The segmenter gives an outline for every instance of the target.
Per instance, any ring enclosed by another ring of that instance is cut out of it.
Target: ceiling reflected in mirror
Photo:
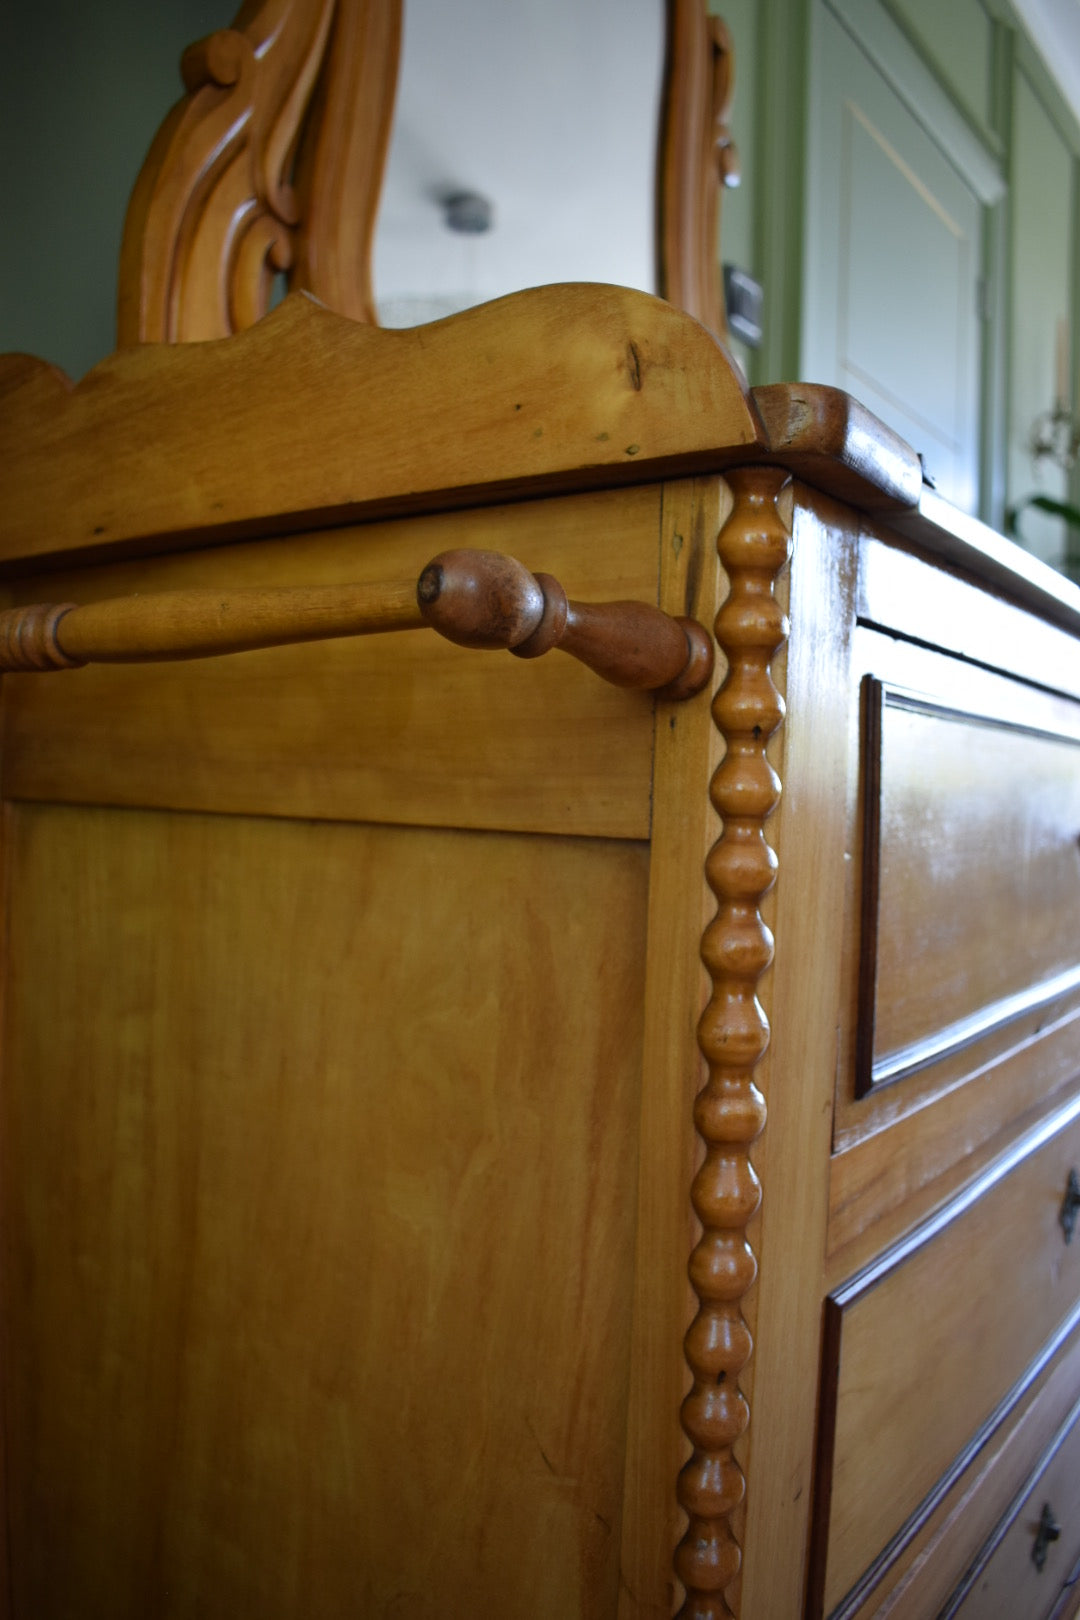
[[[561,281],[602,281],[656,291],[655,180],[665,41],[664,0],[531,0],[407,0],[389,154],[375,231],[373,277],[378,321],[387,326],[417,325],[526,287]]]

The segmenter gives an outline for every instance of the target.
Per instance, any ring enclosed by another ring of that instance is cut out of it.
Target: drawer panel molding
[[[1080,1095],[1020,1139],[958,1197],[834,1291],[826,1301],[818,1492],[814,1540],[816,1610],[840,1617],[852,1613],[1080,1322],[1080,1262],[1061,1231],[1060,1209],[1069,1171],[1080,1162]],[[934,1400],[935,1368],[965,1364],[967,1376],[951,1382],[946,1406]],[[1001,1292],[1007,1275],[1012,1293]]]
[[[1020,1489],[1017,1496],[939,1616],[939,1620],[993,1620],[1005,1615],[1046,1616],[1054,1610],[1080,1555],[1080,1400],[1076,1401],[1059,1434]]]
[[[863,874],[856,1077],[857,1096],[921,1071],[1029,1014],[1048,1008],[1080,989],[1080,737],[983,713],[968,711],[867,675],[863,684]]]

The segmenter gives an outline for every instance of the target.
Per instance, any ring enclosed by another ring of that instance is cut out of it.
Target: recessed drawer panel
[[[925,1069],[1026,1015],[1059,1002],[1080,986],[1080,737],[1026,721],[1023,703],[1011,705],[1009,717],[975,712],[868,677],[863,685],[864,819],[860,990],[856,1054],[856,1093]],[[1032,694],[1030,713],[1038,714],[1039,695]]]
[[[1080,1298],[1080,1236],[1069,1243],[1062,1218],[1071,1169],[1080,1169],[1080,1098],[1075,1098],[976,1181],[963,1196],[837,1291],[827,1301],[819,1504],[815,1534],[828,1614],[915,1514],[952,1480],[993,1427],[1002,1402],[1048,1348]]]
[[[910,1525],[911,1535],[896,1545],[896,1557],[874,1564],[830,1620],[901,1620],[931,1616],[941,1620],[943,1605],[962,1600],[1015,1511],[1021,1481],[1033,1479],[1073,1420],[1080,1384],[1080,1322],[1072,1312],[1073,1325],[1057,1355],[1038,1362],[1019,1390],[1014,1404],[947,1491]],[[1064,1551],[1056,1566],[1068,1565],[1069,1555]]]
[[[988,1543],[982,1556],[942,1613],[941,1620],[1015,1620],[1021,1616],[1036,1620],[1051,1615],[1080,1553],[1080,1405],[1011,1512]]]

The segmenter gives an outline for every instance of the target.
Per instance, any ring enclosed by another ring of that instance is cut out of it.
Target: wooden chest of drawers
[[[783,1286],[806,1291],[803,1355],[821,1360],[813,1443],[806,1437],[799,1465],[813,1482],[807,1613],[936,1615],[964,1590],[1013,1513],[1016,1539],[1031,1505],[1013,1500],[1055,1444],[1075,1401],[1074,1357],[1080,1288],[1076,1251],[1068,1239],[1068,1189],[1080,1147],[1077,1133],[1077,1013],[1080,1012],[1080,733],[1075,645],[1061,623],[1040,622],[1018,580],[1008,607],[978,579],[979,558],[962,559],[962,523],[951,533],[864,520],[832,556],[831,578],[853,580],[847,614],[833,582],[830,625],[844,628],[820,660],[845,671],[829,724],[831,795],[807,807],[801,824],[791,800],[814,787],[820,766],[808,737],[805,765],[788,753],[784,802],[777,813],[778,883],[769,1131],[777,1127],[778,1068],[826,1038],[828,1052],[815,1099],[803,1097],[790,1129],[817,1130],[814,1150],[800,1163],[793,1143],[785,1187],[797,1189],[809,1161],[828,1166],[811,1208],[789,1222],[783,1241],[801,1265],[813,1221],[823,1269],[808,1280],[792,1269]],[[836,533],[796,502],[788,679],[788,749],[803,710],[808,728],[826,729],[816,711],[814,651],[803,688],[791,689],[799,627],[800,536]],[[816,957],[804,961],[801,999],[783,984],[785,872],[794,906],[825,864],[817,899]],[[783,1591],[748,1534],[743,1596],[764,1614],[804,1612],[795,1583]],[[790,1303],[778,1297],[767,1320],[775,1139],[764,1145],[758,1349]],[[986,1611],[1050,1613],[1074,1571],[1064,1536],[1050,1547],[1025,1609]],[[824,1281],[824,1329],[816,1340],[810,1297]],[[747,1519],[763,1437],[750,1438]],[[818,1021],[824,1007],[836,1008],[831,1042]],[[835,982],[817,960],[841,964]],[[814,829],[812,848],[803,849],[801,827]]]
[[[0,380],[0,505],[8,602],[83,602],[185,589],[235,590],[414,578],[432,555],[463,544],[508,551],[582,600],[637,598],[716,627],[716,690],[682,703],[603,685],[569,660],[516,661],[413,634],[283,646],[196,661],[5,676],[2,745],[5,845],[2,1196],[8,1612],[18,1620],[424,1615],[786,1617],[1067,1614],[1080,1543],[1074,1464],[1080,1391],[1080,1240],[1070,1240],[1080,1139],[1080,593],[922,492],[914,455],[841,395],[791,387],[745,392],[723,351],[695,324],[639,294],[546,288],[411,334],[365,331],[294,299],[250,333],[221,343],[119,355],[70,394],[43,367],[9,362]]]

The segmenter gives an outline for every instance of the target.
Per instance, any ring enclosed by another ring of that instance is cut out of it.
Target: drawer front
[[[848,826],[854,856],[845,890],[845,948],[830,1190],[828,1286],[841,1283],[960,1192],[1073,1089],[1080,1062],[1080,703],[860,626],[853,634],[848,723]]]
[[[1005,713],[978,711],[869,677],[863,686],[864,800],[862,947],[855,1086],[858,1093],[928,1068],[1033,1011],[1054,1004],[1080,987],[1080,737],[1048,726],[1040,697],[1013,686]]]
[[[949,1489],[912,1528],[911,1536],[893,1550],[896,1555],[875,1565],[831,1620],[906,1620],[912,1617],[940,1617],[944,1606],[968,1590],[971,1572],[977,1573],[985,1559],[979,1550],[993,1548],[1015,1509],[1019,1482],[1033,1479],[1059,1438],[1070,1426],[1080,1384],[1080,1322],[1065,1339],[1059,1352],[1018,1391],[1017,1399]]]
[[[996,1164],[937,1217],[829,1297],[824,1362],[821,1480],[815,1539],[826,1614],[832,1611],[891,1542],[948,1486],[995,1423],[995,1411],[1073,1316],[1080,1295],[1080,1239],[1068,1244],[1060,1215],[1071,1168],[1080,1168],[1080,1099],[1076,1098]]]
[[[1062,1435],[1051,1449],[1012,1513],[1008,1514],[970,1574],[942,1613],[941,1620],[1014,1620],[1019,1617],[1041,1620],[1052,1613],[1080,1554],[1080,1405],[1076,1406]]]

